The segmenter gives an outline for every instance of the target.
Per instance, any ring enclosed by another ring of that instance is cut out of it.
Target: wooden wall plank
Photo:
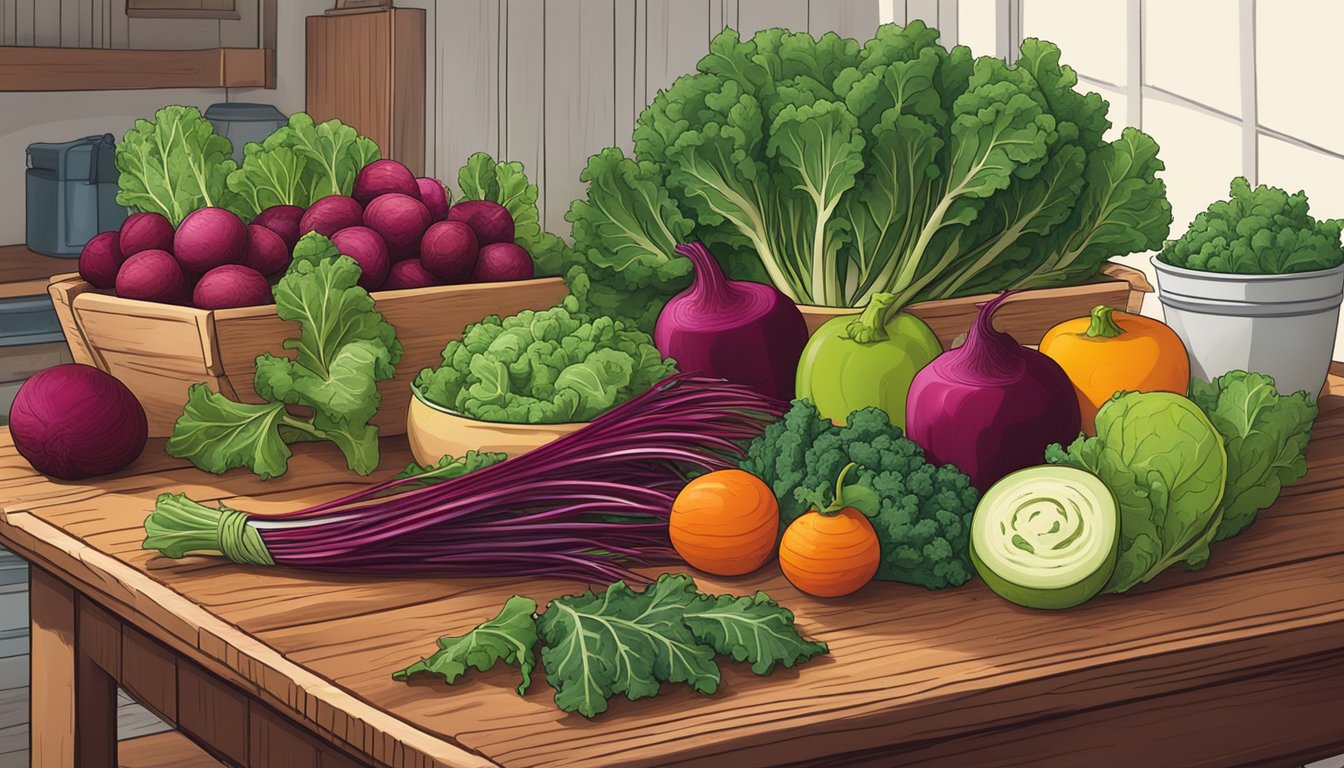
[[[748,37],[765,28],[782,27],[797,31],[808,30],[808,12],[809,0],[738,0],[738,28],[743,37]]]
[[[79,28],[80,6],[87,4],[88,0],[45,0],[57,5],[59,9],[59,24],[61,47],[79,47]]]
[[[235,8],[241,18],[235,20],[227,19],[219,20],[219,37],[221,47],[236,47],[243,48],[260,47],[260,0],[236,0]]]
[[[35,37],[35,6],[38,0],[10,0],[14,6],[14,39],[12,44],[21,46],[32,45]]]
[[[129,48],[129,18],[126,12],[126,0],[109,0],[109,19],[110,32],[108,47],[118,49]]]
[[[34,1],[34,14],[33,23],[34,27],[33,44],[37,46],[44,46],[55,47],[61,45],[61,4],[55,0]]]
[[[77,11],[77,33],[78,47],[85,48],[94,47],[95,6],[95,0],[78,0]]]
[[[129,19],[128,47],[143,50],[170,50],[220,48],[220,22],[216,19],[196,19],[135,17]]]
[[[436,55],[439,72],[437,101],[438,107],[436,161],[441,168],[452,169],[439,174],[455,181],[455,171],[473,152],[484,151],[497,155],[499,151],[499,123],[501,115],[498,50],[500,30],[500,3],[495,0],[461,0],[452,4],[452,12],[439,13],[436,22]]]
[[[647,101],[652,101],[657,92],[670,86],[678,76],[694,71],[697,62],[707,54],[710,37],[711,21],[722,17],[722,11],[711,13],[711,3],[706,0],[648,0],[647,32],[644,54],[646,60],[645,91]]]
[[[426,67],[426,15],[422,8],[400,8],[392,11],[391,30],[391,80],[389,93],[391,112],[390,138],[391,156],[400,161],[418,176],[425,174],[425,97],[424,74]]]
[[[508,0],[504,20],[506,49],[501,56],[503,70],[505,74],[503,104],[503,144],[500,153],[503,158],[523,163],[530,180],[539,185],[541,210],[545,212],[546,169],[545,158],[545,105],[549,96],[546,87],[546,35],[547,3],[543,0]],[[444,173],[455,183],[460,161]]]
[[[879,23],[879,3],[875,0],[828,0],[824,2],[814,2],[809,4],[808,24],[807,29],[814,36],[819,37],[827,32],[836,32],[842,36],[856,39],[862,42],[872,39]]]
[[[552,0],[547,3],[546,48],[545,157],[547,188],[546,226],[551,231],[568,235],[569,225],[563,218],[570,201],[584,193],[579,176],[589,156],[614,143],[614,74],[612,64],[614,49],[614,17],[610,0]]]
[[[934,28],[940,28],[939,10],[940,0],[906,0],[906,10],[907,22],[917,19],[924,21],[927,26]]]
[[[644,105],[636,100],[635,83],[635,62],[639,49],[636,33],[637,0],[613,0],[613,58],[614,80],[613,87],[615,144],[623,149],[628,155],[633,153],[633,143],[632,134],[636,118]]]
[[[949,47],[957,45],[959,40],[959,0],[939,0],[940,42],[945,46]]]

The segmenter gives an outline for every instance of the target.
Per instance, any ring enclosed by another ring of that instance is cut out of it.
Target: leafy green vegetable
[[[1096,418],[1097,437],[1079,438],[1065,450],[1058,443],[1047,448],[1047,462],[1072,466],[1095,474],[1112,490],[1119,505],[1121,542],[1116,567],[1104,590],[1116,594],[1148,581],[1167,568],[1183,561],[1191,568],[1202,568],[1209,558],[1209,545],[1222,520],[1221,502],[1228,473],[1228,461],[1221,436],[1197,406],[1185,397],[1165,392],[1120,393],[1102,406]]]
[[[1179,267],[1210,272],[1248,274],[1285,274],[1333,268],[1344,262],[1344,250],[1341,246],[1341,231],[1344,227],[1344,219],[1318,220],[1311,216],[1305,191],[1290,195],[1282,189],[1263,185],[1252,188],[1245,177],[1237,177],[1231,181],[1229,199],[1216,201],[1196,216],[1189,228],[1179,239],[1167,242],[1159,257],[1163,262]]]
[[[568,246],[559,237],[542,229],[537,203],[539,196],[538,186],[529,182],[522,164],[518,162],[497,162],[486,153],[480,151],[470,156],[457,175],[462,200],[487,200],[500,204],[508,210],[513,219],[515,230],[514,241],[532,255],[538,276],[557,276],[563,274],[572,259]]]
[[[269,403],[262,405],[235,403],[201,385],[193,385],[183,414],[178,420],[165,448],[172,456],[188,459],[199,468],[216,473],[243,466],[266,479],[285,472],[289,453],[286,443],[305,439],[330,440],[341,449],[351,470],[366,476],[376,468],[378,457],[378,429],[369,423],[381,401],[375,383],[392,378],[402,351],[394,330],[375,310],[369,293],[357,285],[361,273],[357,262],[340,254],[328,239],[311,232],[295,247],[295,259],[273,290],[279,317],[300,323],[300,336],[286,340],[283,347],[296,353],[293,358],[259,355],[253,387]],[[309,417],[291,415],[284,405],[302,406]]]
[[[380,157],[377,144],[335,118],[317,125],[307,113],[292,114],[286,125],[279,128],[260,143],[250,143],[245,146],[242,166],[230,173],[227,182],[237,199],[237,213],[249,220],[265,208],[275,205],[293,205],[304,207],[327,195],[350,195],[359,170]]]
[[[421,487],[458,478],[475,471],[503,461],[509,457],[504,453],[469,450],[461,457],[445,456],[433,465],[421,465],[414,462],[410,463],[405,470],[393,478],[398,480],[412,478],[416,481],[413,487]]]
[[[922,449],[891,424],[886,413],[876,407],[854,411],[843,428],[820,417],[814,405],[805,400],[796,400],[789,412],[750,444],[741,467],[769,484],[780,502],[781,530],[810,509],[814,499],[828,495],[841,469],[851,461],[859,465],[849,474],[879,497],[879,505],[870,519],[879,538],[883,557],[875,578],[921,585],[931,589],[961,585],[975,574],[969,556],[970,521],[979,497],[968,477],[951,465],[936,467],[925,460]]]
[[[517,689],[521,695],[531,684],[531,674],[535,664],[534,648],[538,639],[535,619],[536,603],[531,599],[514,596],[508,600],[498,616],[480,625],[461,637],[445,637],[438,639],[439,650],[428,658],[415,663],[404,669],[393,673],[393,680],[404,680],[419,674],[439,675],[449,684],[453,684],[472,667],[482,672],[490,670],[497,662],[516,665],[520,668],[522,679]]]
[[[559,708],[592,717],[606,710],[608,698],[623,693],[631,700],[657,695],[662,682],[685,682],[700,693],[713,694],[720,679],[713,648],[699,643],[683,620],[700,596],[688,576],[662,577],[644,592],[636,592],[618,581],[599,594],[591,591],[576,597],[563,597],[551,602],[537,623],[544,643],[541,654],[549,683],[556,689],[555,702]]]
[[[699,592],[692,578],[681,574],[664,574],[641,592],[618,580],[603,591],[556,598],[539,617],[534,601],[516,596],[509,599],[500,615],[463,636],[441,638],[436,654],[392,675],[399,681],[418,673],[438,674],[452,685],[471,665],[484,672],[500,660],[520,666],[524,678],[518,693],[526,692],[534,666],[533,647],[541,639],[540,653],[558,708],[591,718],[607,710],[610,698],[623,693],[630,701],[657,695],[663,682],[684,682],[703,694],[714,694],[721,678],[715,655],[730,656],[734,661],[749,663],[754,674],[769,675],[778,664],[788,668],[828,651],[826,644],[803,639],[794,626],[794,615],[760,592],[753,596],[709,595]]]
[[[714,654],[730,655],[735,661],[750,663],[757,674],[768,674],[777,663],[788,667],[827,651],[825,644],[803,640],[792,626],[793,616],[760,592],[755,597],[708,596],[698,592],[693,581],[686,575],[664,575],[642,592],[635,592],[623,582],[616,582],[605,591],[555,599],[537,621],[543,642],[541,656],[559,708],[592,717],[606,710],[609,698],[623,693],[630,701],[658,694],[662,682],[685,682],[700,693],[713,694],[721,678]]]
[[[683,285],[666,243],[691,233],[726,255],[731,272],[750,265],[795,302],[860,307],[879,294],[895,294],[891,313],[908,303],[1027,285],[1050,285],[1088,280],[1114,255],[1159,247],[1172,220],[1153,140],[1133,128],[1107,144],[1107,104],[1099,95],[1076,93],[1077,78],[1053,44],[1028,38],[1014,67],[994,58],[974,59],[966,48],[939,46],[937,32],[916,21],[905,27],[885,24],[868,43],[768,28],[745,42],[731,28],[716,36],[694,72],[658,94],[636,122],[634,160],[611,148],[593,157],[585,173],[588,197],[571,207],[577,257],[592,278],[595,306],[645,323],[645,310]]]
[[[561,305],[544,311],[528,310],[502,319],[493,315],[467,327],[461,336],[444,347],[442,367],[422,370],[413,383],[417,393],[431,403],[475,419],[512,423],[557,423],[586,421],[637,395],[675,371],[673,363],[661,357],[646,334],[606,317],[591,319],[578,312],[578,298],[569,295]]]
[[[1259,511],[1271,506],[1284,487],[1303,477],[1308,472],[1305,455],[1319,407],[1304,391],[1282,396],[1278,393],[1272,378],[1263,374],[1232,371],[1208,383],[1195,379],[1191,397],[1222,436],[1227,456],[1227,481],[1220,507],[1221,521],[1213,540],[1218,541],[1235,535],[1251,524]]]
[[[234,199],[227,186],[227,178],[238,166],[231,157],[232,145],[228,139],[217,134],[211,125],[195,107],[167,106],[157,111],[152,121],[140,119],[117,145],[115,160],[119,173],[118,204],[135,211],[161,213],[176,227],[192,211],[205,207],[233,207]]]

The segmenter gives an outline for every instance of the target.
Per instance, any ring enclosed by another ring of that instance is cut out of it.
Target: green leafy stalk
[[[118,204],[135,211],[161,213],[176,227],[192,211],[205,207],[234,207],[235,200],[227,186],[227,177],[238,167],[231,157],[232,145],[228,139],[217,134],[212,126],[195,107],[169,106],[156,111],[153,121],[140,119],[117,145],[115,161],[119,172]]]
[[[209,508],[190,500],[183,494],[161,494],[157,499],[155,509],[145,520],[146,537],[142,545],[143,549],[159,551],[167,557],[180,558],[190,553],[220,553],[235,563],[270,566],[274,563],[258,532],[247,524],[247,515],[221,505],[217,508]]]
[[[539,638],[534,618],[537,606],[533,600],[517,596],[508,599],[498,616],[480,625],[463,636],[439,638],[439,650],[428,657],[392,674],[393,680],[406,680],[417,675],[437,675],[451,686],[471,668],[484,672],[490,670],[499,662],[519,666],[522,680],[517,688],[519,694],[524,694],[531,683],[531,674],[535,665],[534,648]]]
[[[1258,512],[1271,506],[1283,489],[1307,473],[1306,452],[1319,407],[1305,391],[1280,396],[1271,377],[1262,374],[1233,371],[1220,376],[1212,382],[1194,381],[1191,396],[1223,438],[1228,462],[1227,482],[1220,505],[1222,517],[1213,540],[1218,541],[1235,535],[1254,522]]]
[[[374,308],[373,299],[358,284],[361,269],[351,258],[341,255],[326,237],[310,232],[296,246],[291,267],[273,290],[279,317],[299,323],[300,335],[283,343],[295,356],[282,358],[267,353],[258,357],[253,389],[268,402],[261,404],[236,403],[200,384],[190,387],[187,404],[164,448],[172,456],[188,459],[199,468],[218,474],[235,467],[244,467],[266,479],[285,473],[290,452],[287,443],[303,440],[327,440],[339,446],[353,472],[368,475],[378,464],[378,430],[370,422],[382,401],[375,384],[393,377],[402,349],[393,329]],[[300,406],[311,416],[303,417],[290,413],[286,406]]]

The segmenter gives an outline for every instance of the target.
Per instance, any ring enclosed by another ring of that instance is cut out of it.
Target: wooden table
[[[708,589],[744,593],[762,587],[796,613],[803,633],[830,643],[831,655],[763,679],[727,662],[720,692],[709,698],[672,685],[653,700],[617,702],[593,723],[555,710],[540,674],[525,697],[515,694],[516,670],[473,673],[459,685],[393,682],[390,672],[430,652],[438,635],[461,633],[495,614],[508,594],[523,593],[541,601],[581,588],[573,583],[488,579],[369,579],[235,566],[208,557],[171,561],[141,550],[142,522],[158,493],[172,490],[262,513],[344,493],[360,483],[322,446],[300,447],[284,480],[263,483],[243,472],[211,477],[167,458],[156,442],[130,471],[93,483],[53,483],[36,476],[0,433],[0,541],[32,561],[34,765],[114,765],[110,715],[115,681],[216,755],[249,766],[725,765],[1162,766],[1294,765],[1344,751],[1344,379],[1334,377],[1311,448],[1311,473],[1242,536],[1215,547],[1211,564],[1201,572],[1171,572],[1126,596],[1101,597],[1078,609],[1057,613],[1031,612],[1000,601],[979,583],[937,593],[895,584],[875,584],[851,599],[820,601],[800,596],[770,566],[752,578],[699,580]],[[381,476],[408,461],[403,441],[385,441]]]

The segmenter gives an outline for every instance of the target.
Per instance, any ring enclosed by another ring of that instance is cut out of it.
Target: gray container
[[[0,299],[0,347],[7,347],[43,343],[63,340],[64,336],[50,296],[35,296]]]
[[[278,128],[286,124],[288,119],[275,107],[267,104],[237,103],[217,103],[207,109],[204,116],[213,126],[216,132],[230,140],[233,147],[233,159],[240,164],[243,162],[245,145],[250,142],[260,143]]]
[[[86,243],[98,233],[118,229],[128,212],[116,203],[118,173],[115,163],[115,141],[111,133],[60,143],[37,143],[27,146],[26,197],[26,245],[30,250],[50,256],[77,257]]]
[[[1190,355],[1192,375],[1206,382],[1230,370],[1244,370],[1272,375],[1280,392],[1286,394],[1302,390],[1316,397],[1324,387],[1333,354],[1344,291],[1344,265],[1327,270],[1277,275],[1253,275],[1204,272],[1172,266],[1153,256],[1159,295],[1167,324],[1180,336]]]

